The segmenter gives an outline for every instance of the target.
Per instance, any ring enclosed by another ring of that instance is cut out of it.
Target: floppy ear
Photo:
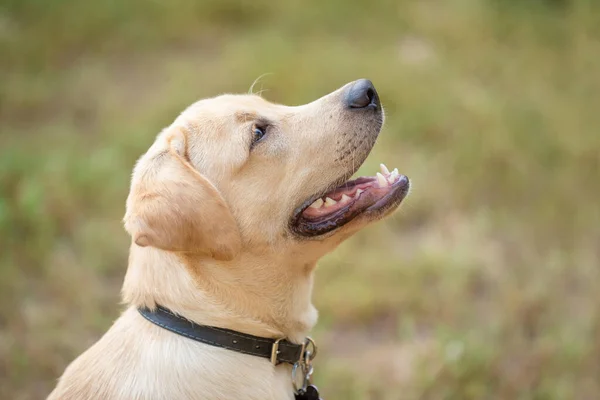
[[[131,187],[127,202],[127,210],[124,220],[126,229],[136,244],[142,247],[150,246],[169,251],[207,253],[219,260],[232,260],[240,250],[241,240],[238,226],[222,196],[215,187],[191,165],[187,158],[186,134],[183,128],[176,127],[165,130],[146,154],[138,161],[133,174]]]

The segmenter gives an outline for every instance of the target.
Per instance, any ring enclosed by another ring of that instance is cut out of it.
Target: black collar
[[[300,361],[305,351],[305,344],[295,344],[283,339],[273,339],[254,336],[231,330],[209,326],[199,325],[180,316],[158,305],[155,310],[144,308],[137,309],[141,315],[149,321],[165,329],[188,338],[210,345],[269,359],[275,365],[282,363],[294,364]]]

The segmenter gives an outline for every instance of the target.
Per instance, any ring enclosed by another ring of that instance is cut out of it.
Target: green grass
[[[119,313],[119,290],[126,266],[129,240],[121,224],[132,165],[163,127],[195,99],[227,92],[246,92],[256,77],[269,72],[256,86],[268,100],[291,104],[306,103],[356,78],[372,78],[386,107],[387,124],[377,145],[361,172],[370,174],[381,160],[413,178],[413,191],[396,215],[363,231],[320,263],[314,297],[321,316],[314,335],[321,347],[314,376],[326,399],[591,399],[600,393],[600,166],[600,7],[590,0],[515,0],[391,1],[253,1],[154,2],[6,0],[0,4],[0,258],[0,399],[43,399],[69,361],[97,339]]]

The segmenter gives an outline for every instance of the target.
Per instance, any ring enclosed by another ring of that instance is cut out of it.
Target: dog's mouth
[[[328,192],[315,198],[310,199],[294,213],[291,223],[291,228],[299,235],[310,237],[322,235],[341,227],[358,217],[365,216],[372,219],[383,216],[387,212],[397,207],[408,194],[410,183],[407,177],[398,173],[397,168],[390,172],[385,165],[381,163],[381,171],[374,176],[360,177],[354,180],[348,181]]]

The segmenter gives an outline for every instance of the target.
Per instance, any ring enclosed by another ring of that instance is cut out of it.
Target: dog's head
[[[223,95],[194,103],[159,135],[152,147],[138,162],[134,171],[124,224],[137,246],[150,246],[167,251],[193,253],[220,260],[232,260],[241,252],[270,247],[273,251],[291,254],[307,253],[309,258],[318,258],[364,226],[385,216],[399,205],[408,192],[409,180],[395,170],[390,173],[384,166],[377,176],[348,180],[365,160],[375,143],[383,123],[383,113],[377,92],[369,80],[357,80],[307,105],[292,107],[273,104],[256,95]]]

